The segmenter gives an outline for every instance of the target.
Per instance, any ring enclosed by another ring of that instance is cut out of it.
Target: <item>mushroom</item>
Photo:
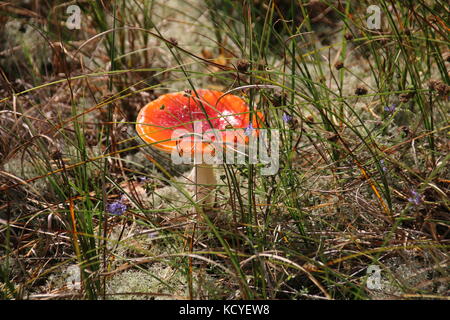
[[[190,175],[195,184],[195,200],[203,207],[210,207],[214,205],[211,193],[216,183],[212,161],[205,161],[206,156],[214,157],[217,151],[221,152],[224,150],[217,150],[217,146],[221,145],[225,148],[231,144],[231,150],[238,143],[248,142],[248,130],[259,127],[259,122],[261,115],[257,113],[256,121],[250,122],[250,115],[248,105],[239,97],[213,90],[199,89],[194,92],[188,91],[165,94],[147,104],[139,112],[136,123],[136,131],[142,139],[156,149],[172,154],[172,161],[174,156],[194,158],[194,168]],[[231,128],[234,134],[228,134]]]

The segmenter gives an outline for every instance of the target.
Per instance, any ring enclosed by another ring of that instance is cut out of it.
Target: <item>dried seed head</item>
[[[438,80],[430,79],[432,80],[429,80],[428,84],[428,88],[433,91],[435,90],[436,85],[438,82]]]
[[[399,101],[405,103],[409,101],[414,95],[413,91],[408,93],[401,93],[399,96]]]
[[[250,64],[247,60],[243,59],[241,60],[239,60],[237,65],[237,69],[238,71],[243,73],[247,72],[250,65]]]
[[[428,21],[432,23],[437,23],[437,19],[434,15],[430,15],[429,17],[428,15]]]
[[[364,95],[368,93],[368,91],[366,87],[362,85],[360,85],[356,88],[355,93],[355,94],[359,96]]]
[[[350,41],[354,39],[353,34],[349,33],[346,33],[344,36],[344,38],[348,41]]]
[[[168,40],[170,44],[174,46],[178,46],[178,42],[177,39],[173,38],[175,37],[170,37]]]
[[[409,127],[407,126],[402,126],[398,128],[400,129],[398,130],[401,130],[405,135],[409,136],[411,132]]]
[[[62,159],[62,155],[61,151],[57,148],[53,148],[51,151],[50,155],[53,160],[58,160]]]
[[[306,117],[305,122],[309,124],[314,124],[314,117],[311,115],[310,115]]]
[[[292,130],[294,130],[298,129],[299,125],[299,123],[297,119],[294,118],[290,120],[288,124],[289,124],[289,128]]]
[[[337,142],[339,138],[338,134],[334,133],[333,133],[329,135],[328,134],[327,140],[331,142]]]
[[[443,54],[444,61],[445,60],[447,60],[445,61],[450,62],[450,52],[447,52]]]
[[[274,99],[273,103],[277,106],[285,105],[286,104],[287,94],[285,92],[279,91],[274,93]]]
[[[343,68],[344,68],[344,63],[341,61],[337,61],[334,66],[337,70],[339,70]]]
[[[403,93],[399,95],[399,98],[400,102],[406,103],[407,102],[408,102],[410,98],[408,94],[407,93]]]
[[[439,80],[431,80],[428,82],[428,86],[431,91],[435,91],[437,92],[439,96],[445,96],[448,94],[450,90],[450,86],[447,85],[443,82]]]

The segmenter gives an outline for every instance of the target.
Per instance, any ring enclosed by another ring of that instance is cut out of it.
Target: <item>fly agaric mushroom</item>
[[[227,144],[245,143],[248,139],[248,129],[258,128],[261,114],[257,113],[256,121],[250,122],[250,115],[248,106],[242,99],[236,96],[212,90],[199,89],[194,92],[189,91],[165,94],[148,104],[140,110],[136,123],[136,130],[140,137],[155,148],[165,152],[182,156],[192,156],[196,159],[201,159],[207,152],[214,156],[216,149],[212,146],[211,139],[204,139],[203,133],[213,130],[215,133],[220,132],[219,140],[223,141],[224,149]],[[212,165],[201,161],[196,160],[192,176],[193,176],[196,188],[196,201],[205,206],[212,206],[210,194],[211,189],[216,183]],[[233,135],[226,135],[229,129],[235,130]],[[191,134],[186,144],[186,133]]]

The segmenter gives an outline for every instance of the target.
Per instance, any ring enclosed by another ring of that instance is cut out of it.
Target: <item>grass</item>
[[[80,30],[70,30],[65,26],[67,1],[50,1],[40,4],[5,4],[0,9],[0,299],[448,299],[449,197],[449,71],[448,4],[444,1],[396,1],[355,2],[281,0],[277,1],[115,1],[107,5],[96,1],[81,1],[82,22]],[[134,130],[137,113],[145,104],[164,93],[201,88],[230,91],[246,100],[253,118],[256,111],[264,113],[264,127],[280,131],[280,168],[276,175],[263,176],[260,164],[226,165],[217,168],[216,215],[200,214],[191,196],[193,186],[185,180],[189,166],[174,166],[169,157],[141,141]],[[367,29],[368,5],[377,4],[381,11],[381,29]],[[381,289],[369,289],[367,269],[373,264],[381,269]],[[121,215],[111,214],[110,205],[116,201],[127,208]]]

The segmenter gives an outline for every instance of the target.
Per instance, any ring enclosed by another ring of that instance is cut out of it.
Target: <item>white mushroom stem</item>
[[[214,173],[214,169],[212,165],[201,163],[203,164],[196,164],[194,168],[195,172],[195,182],[196,188],[195,195],[197,203],[198,203],[204,207],[208,207],[210,208],[214,206],[214,195],[212,191],[215,189],[216,181]]]

